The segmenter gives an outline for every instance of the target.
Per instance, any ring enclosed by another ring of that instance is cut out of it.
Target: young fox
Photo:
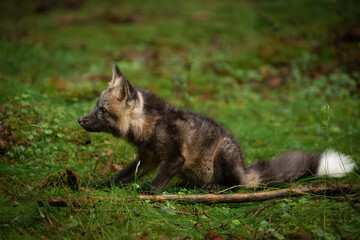
[[[244,164],[244,156],[237,142],[231,133],[221,125],[208,117],[189,111],[185,111],[169,105],[163,100],[152,93],[132,85],[114,64],[113,70],[113,77],[107,89],[101,93],[98,101],[93,111],[78,120],[79,124],[86,130],[92,132],[106,132],[125,139],[137,147],[138,153],[138,158],[108,180],[95,185],[109,186],[113,183],[128,183],[134,180],[136,168],[140,177],[160,166],[157,175],[147,188],[147,193],[154,194],[165,188],[174,176],[179,176],[185,184],[196,186],[210,190],[237,185],[255,187],[261,184],[267,184],[283,182],[290,182],[311,175],[328,175],[332,177],[342,177],[356,166],[348,156],[329,150],[319,153],[289,152],[272,161],[258,161],[247,167]]]

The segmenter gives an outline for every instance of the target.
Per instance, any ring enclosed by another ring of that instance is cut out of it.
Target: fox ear
[[[123,74],[122,74],[120,70],[116,64],[114,64],[113,69],[113,78],[109,85],[110,85],[111,88],[114,88],[114,92],[116,96],[117,99],[123,101],[127,101],[133,97],[137,95],[133,87]]]
[[[113,68],[113,74],[112,79],[109,84],[110,87],[114,86],[116,82],[122,78],[123,77],[125,77],[121,72],[116,63],[115,65],[114,63]]]

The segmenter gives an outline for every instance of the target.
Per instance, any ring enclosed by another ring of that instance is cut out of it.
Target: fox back
[[[320,175],[327,174],[336,177],[341,177],[354,168],[354,164],[348,156],[329,151],[313,154],[298,152],[286,153],[274,161],[257,162],[248,167],[244,167],[244,157],[239,145],[231,133],[220,124],[206,116],[174,107],[152,93],[132,85],[121,72],[115,64],[113,70],[113,77],[107,89],[101,93],[98,101],[93,111],[78,120],[79,124],[87,131],[96,132],[107,132],[117,137],[124,138],[138,149],[138,158],[131,163],[125,168],[106,181],[96,183],[92,186],[109,186],[113,183],[128,183],[134,180],[136,168],[140,177],[160,166],[156,176],[147,189],[148,193],[157,193],[167,186],[171,179],[175,176],[179,176],[183,184],[200,187],[211,190],[237,185],[244,185],[253,187],[263,183],[287,182],[311,175]],[[332,163],[331,170],[325,163]],[[330,152],[332,161],[328,156]]]

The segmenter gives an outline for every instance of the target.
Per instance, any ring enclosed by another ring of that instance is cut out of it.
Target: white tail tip
[[[344,177],[345,175],[353,170],[355,166],[355,164],[349,156],[340,153],[333,150],[327,150],[322,153],[317,172],[317,175],[321,176],[324,175],[337,178]]]

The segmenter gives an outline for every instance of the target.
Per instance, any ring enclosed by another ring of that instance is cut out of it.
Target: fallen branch
[[[334,184],[329,186],[303,187],[297,187],[268,191],[252,193],[230,194],[212,194],[190,195],[140,195],[136,197],[109,197],[87,196],[82,200],[73,200],[62,197],[52,197],[47,202],[50,206],[63,207],[70,205],[75,206],[80,206],[84,204],[93,204],[97,201],[109,200],[114,201],[120,201],[138,199],[146,200],[154,202],[173,201],[207,203],[233,203],[248,202],[263,201],[277,198],[281,198],[301,196],[307,194],[335,194],[347,191],[354,191],[360,189],[360,185],[358,184],[353,185],[349,184]]]
[[[148,200],[156,202],[169,201],[175,200],[185,202],[210,203],[231,203],[248,202],[263,201],[278,198],[289,197],[293,197],[300,196],[306,194],[329,194],[329,193],[333,194],[337,193],[342,190],[344,191],[353,190],[358,190],[360,189],[359,185],[341,184],[334,184],[330,186],[323,186],[309,187],[311,186],[303,187],[296,187],[276,190],[260,192],[252,193],[230,194],[223,194],[219,195],[215,194],[188,195],[157,195],[153,196],[149,195],[143,195],[137,196],[143,200]]]

